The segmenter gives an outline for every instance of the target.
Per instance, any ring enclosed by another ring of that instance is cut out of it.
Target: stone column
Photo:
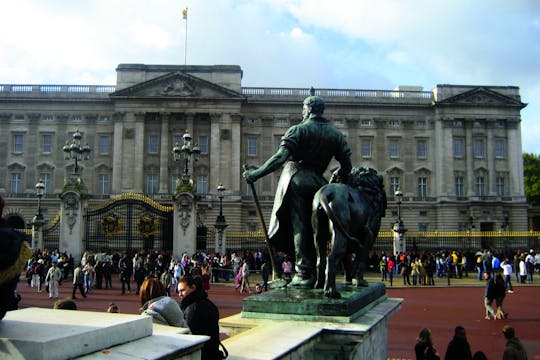
[[[486,148],[487,152],[486,153],[488,168],[488,176],[487,180],[488,182],[487,195],[492,196],[496,196],[496,178],[495,155],[494,146],[493,127],[492,129],[493,124],[488,123],[487,136],[487,144]]]
[[[184,252],[187,252],[190,256],[194,254],[196,250],[196,237],[197,233],[196,222],[196,204],[194,195],[190,192],[181,192],[173,195],[174,216],[173,227],[173,256],[178,257]]]
[[[467,182],[467,188],[466,193],[468,197],[475,196],[475,184],[474,161],[474,147],[472,133],[473,121],[471,118],[469,121],[465,121],[466,131],[465,149],[466,163],[466,169],[467,169],[465,178]]]
[[[219,181],[224,181],[220,178],[221,174],[221,161],[222,145],[223,139],[221,139],[221,114],[215,113],[210,114],[211,118],[211,122],[210,147],[210,168],[209,185],[209,189],[216,188]]]
[[[135,116],[135,134],[133,147],[129,149],[126,148],[125,151],[135,152],[132,166],[130,169],[125,175],[133,178],[133,191],[138,192],[144,192],[144,176],[145,140],[145,113],[137,113]]]
[[[122,174],[123,149],[124,127],[124,113],[115,113],[113,117],[114,121],[113,146],[113,162],[112,185],[112,194],[119,194],[122,190],[121,184]]]
[[[232,194],[240,194],[241,189],[241,185],[243,181],[241,177],[243,172],[242,168],[241,159],[241,142],[242,138],[241,129],[241,122],[242,118],[240,114],[231,115],[231,165],[229,169],[230,175],[230,181],[228,182],[230,185]]]
[[[59,250],[66,251],[72,255],[76,264],[81,258],[82,254],[85,250],[84,245],[84,239],[85,229],[83,219],[84,213],[87,207],[87,195],[69,186],[67,190],[60,194],[61,202],[60,233]]]
[[[169,176],[168,165],[169,155],[172,149],[172,148],[169,144],[169,123],[170,113],[164,113],[160,114],[161,124],[161,134],[160,138],[161,142],[160,155],[160,168],[159,183],[159,187],[158,194],[164,194],[169,193],[168,187],[169,181]]]
[[[43,220],[39,220],[34,217],[34,221],[32,223],[32,242],[31,246],[33,251],[34,250],[43,249],[43,224],[44,224]]]

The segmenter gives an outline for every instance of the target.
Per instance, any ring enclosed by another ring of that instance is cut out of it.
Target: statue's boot
[[[300,288],[313,288],[315,284],[315,278],[312,276],[308,275],[304,276],[300,274],[296,274],[288,285],[288,286]]]

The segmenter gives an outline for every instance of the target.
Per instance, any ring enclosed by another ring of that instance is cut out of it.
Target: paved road
[[[482,300],[484,282],[471,277],[464,279],[451,279],[451,287],[447,286],[447,279],[436,279],[437,287],[403,287],[400,279],[395,280],[392,288],[386,281],[388,297],[404,298],[403,307],[389,320],[389,339],[388,354],[391,359],[414,359],[414,347],[416,336],[422,327],[428,327],[432,330],[436,346],[443,359],[447,345],[453,334],[453,328],[457,325],[465,326],[473,352],[481,349],[487,354],[489,359],[501,359],[504,346],[504,339],[501,333],[503,325],[508,324],[515,327],[517,334],[524,342],[529,352],[529,359],[540,359],[540,305],[538,301],[540,294],[540,287],[527,285],[516,285],[514,294],[508,294],[505,301],[505,307],[510,315],[508,320],[489,321],[484,319],[484,312]],[[92,291],[85,300],[79,297],[76,301],[79,309],[93,311],[106,311],[109,302],[115,302],[123,313],[137,313],[140,303],[136,294],[121,295],[119,279],[115,276],[112,289]],[[242,300],[246,295],[239,294],[230,283],[213,283],[208,295],[218,305],[221,317],[226,317],[241,311]],[[51,308],[54,302],[45,292],[39,293],[20,281],[19,290],[22,296],[20,307],[40,307]],[[60,290],[60,297],[69,297],[71,293],[70,283],[64,283]],[[369,281],[381,281],[375,273],[367,277]],[[252,279],[252,286],[258,279],[255,274]]]

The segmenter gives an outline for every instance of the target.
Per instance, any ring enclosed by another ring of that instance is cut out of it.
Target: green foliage
[[[523,156],[524,173],[525,193],[527,201],[530,205],[540,205],[540,160],[539,156],[534,154],[524,153]]]

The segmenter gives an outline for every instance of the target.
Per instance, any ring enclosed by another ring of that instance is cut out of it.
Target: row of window
[[[111,135],[98,135],[98,148],[97,150],[99,155],[107,155],[111,153]],[[482,138],[475,138],[473,141],[473,154],[475,158],[486,158],[486,141]],[[466,143],[464,138],[457,137],[453,139],[453,154],[454,158],[464,158],[466,153],[465,145]],[[401,139],[397,138],[388,138],[388,153],[391,158],[399,158],[401,153]],[[362,138],[360,149],[362,158],[371,158],[373,154],[373,138]],[[41,152],[45,154],[50,154],[53,150],[53,134],[41,134]],[[417,158],[425,159],[428,155],[428,139],[416,139],[416,154]],[[160,150],[160,139],[159,135],[151,134],[148,137],[148,145],[147,149],[149,154],[158,154]],[[14,134],[12,144],[12,152],[19,154],[24,152],[24,134]],[[494,146],[495,158],[506,158],[506,144],[505,139],[495,139]],[[258,156],[258,137],[247,137],[247,156]],[[208,135],[198,135],[198,145],[202,155],[208,153]],[[182,135],[173,135],[173,144],[182,144],[183,140]],[[280,141],[278,138],[277,144],[278,146]]]
[[[487,183],[484,176],[476,176],[474,186],[475,196],[487,196]],[[421,198],[428,197],[428,177],[417,177],[417,196]],[[462,197],[466,196],[465,193],[465,182],[463,176],[457,176],[454,178],[455,190],[455,196]],[[496,195],[499,196],[506,196],[506,182],[504,177],[496,177],[495,181]],[[393,194],[398,190],[404,191],[400,186],[400,177],[390,177],[390,193]]]
[[[111,190],[110,187],[110,174],[97,174],[97,194],[109,194]],[[149,194],[153,194],[158,193],[159,183],[159,179],[157,174],[150,174],[146,176],[145,191]],[[14,171],[11,175],[10,189],[12,193],[23,193],[22,173]],[[417,197],[421,198],[425,198],[429,196],[428,185],[428,177],[421,176],[417,178]],[[196,175],[196,190],[197,194],[202,195],[208,194],[208,175]],[[487,183],[484,176],[477,176],[475,179],[475,196],[487,196]],[[456,176],[454,180],[455,182],[455,196],[460,197],[465,197],[465,181],[463,176]],[[506,196],[506,183],[504,177],[496,177],[496,192],[497,196]],[[51,173],[40,173],[39,176],[45,186],[45,193],[51,193]],[[400,178],[394,176],[390,178],[390,194],[392,195],[398,190],[402,190]],[[172,175],[171,180],[170,188],[173,193],[180,176],[178,175]]]
[[[110,184],[111,182],[110,174],[97,174],[97,194],[105,195],[110,194],[111,190]],[[10,179],[10,193],[23,193],[23,174],[20,172],[12,172]],[[150,174],[146,176],[145,190],[147,194],[153,194],[158,193],[159,183],[157,174]],[[198,175],[196,178],[196,191],[198,195],[204,195],[208,194],[208,176],[204,175]],[[52,192],[51,185],[51,173],[40,173],[39,178],[45,186],[44,191],[45,194]],[[177,183],[177,181],[182,177],[179,175],[174,175],[171,179],[170,190],[171,188],[173,193]]]
[[[111,152],[111,135],[98,135],[98,147],[97,151],[99,155],[109,155]],[[53,134],[41,134],[41,153],[46,154],[52,153],[53,149]],[[24,134],[13,134],[12,139],[12,152],[16,154],[22,154],[24,151]],[[160,150],[160,137],[151,133],[148,137],[148,145],[147,149],[149,154],[157,154]],[[198,135],[198,145],[202,154],[208,154],[208,136],[204,135]],[[182,135],[175,135],[173,138],[173,145],[177,143],[181,146],[183,143]]]
[[[399,158],[401,155],[401,139],[397,138],[388,138],[388,153],[391,158]],[[475,138],[473,141],[473,154],[475,158],[486,158],[486,141],[482,138]],[[465,158],[465,138],[453,138],[453,154],[454,158]],[[362,158],[371,158],[373,153],[373,144],[374,140],[371,138],[362,138],[360,150]],[[428,157],[428,139],[416,139],[416,157],[423,159]],[[495,158],[506,158],[506,144],[505,139],[495,139],[494,146]]]

